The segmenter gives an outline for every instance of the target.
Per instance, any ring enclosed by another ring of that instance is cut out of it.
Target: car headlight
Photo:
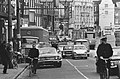
[[[77,55],[77,53],[75,52],[72,53],[75,55]]]
[[[56,60],[60,60],[62,58],[60,56],[56,56],[55,59]]]
[[[87,50],[85,53],[87,54]]]

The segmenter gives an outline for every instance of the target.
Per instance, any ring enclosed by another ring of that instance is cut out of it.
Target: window
[[[109,7],[108,6],[108,4],[105,4],[105,8]]]
[[[105,14],[108,14],[108,11],[105,11]]]

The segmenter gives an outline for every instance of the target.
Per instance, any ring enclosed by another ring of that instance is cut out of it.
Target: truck
[[[21,35],[21,53],[24,55],[25,59],[27,58],[29,50],[30,50],[31,47],[32,49],[32,45],[33,43],[38,44],[40,42],[49,42],[49,34],[48,30],[45,29],[41,27],[37,26],[30,26],[28,27],[20,27]]]

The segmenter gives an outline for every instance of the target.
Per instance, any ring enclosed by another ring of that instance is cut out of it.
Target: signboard
[[[105,35],[111,35],[112,34],[112,30],[104,30],[103,33]]]
[[[111,35],[112,33],[112,28],[109,26],[105,26],[103,32],[104,35]]]
[[[94,31],[94,27],[87,27],[87,31]]]

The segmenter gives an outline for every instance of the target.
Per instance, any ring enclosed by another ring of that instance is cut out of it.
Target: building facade
[[[74,0],[73,3],[73,16],[74,20],[73,18],[74,24],[74,37],[78,37],[76,38],[75,39],[81,38],[85,38],[85,32],[87,32],[86,27],[94,27],[94,6],[92,0]]]
[[[113,0],[102,0],[99,6],[99,24],[101,28],[102,32],[105,28],[110,27],[112,27],[113,29],[114,25],[114,14],[115,8],[114,10],[115,6],[112,1]]]
[[[10,28],[8,27],[8,23],[7,23],[7,26],[5,26],[6,21],[8,22],[9,19],[9,17],[8,17],[8,6],[9,4],[8,4],[8,0],[0,0],[0,43],[1,43],[1,41],[7,41],[8,42],[8,37],[9,39],[12,40],[12,36],[8,36],[9,35],[7,31],[9,30],[9,33],[12,33],[12,30],[10,30]],[[11,15],[11,22],[12,20],[15,20],[15,11],[14,11],[15,6],[12,5],[12,3],[11,3],[11,14],[10,15]],[[9,34],[12,35],[12,34]],[[9,38],[9,37],[11,37]],[[12,1],[11,1],[12,2]],[[11,38],[11,39],[10,38]]]
[[[100,25],[102,32],[103,30],[103,34],[105,34],[104,30],[105,31],[107,29],[108,29],[111,31],[113,30],[110,30],[111,28],[115,29],[113,28],[119,27],[120,23],[119,20],[120,22],[119,17],[119,11],[120,13],[119,7],[119,3],[120,1],[118,0],[102,0],[99,6],[99,27]],[[110,31],[109,33],[111,33]]]
[[[99,37],[101,36],[101,29],[99,25],[99,5],[101,1],[102,0],[93,0],[94,6],[94,25],[95,33],[96,35],[94,36]]]

